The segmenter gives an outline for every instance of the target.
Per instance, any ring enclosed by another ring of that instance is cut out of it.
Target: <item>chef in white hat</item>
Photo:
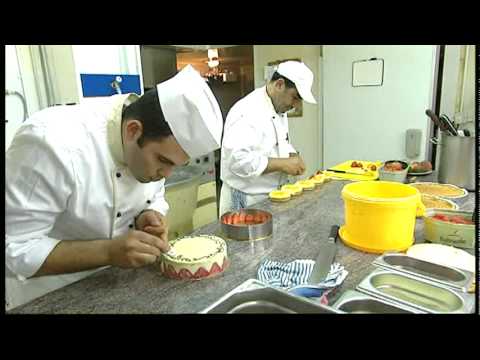
[[[21,126],[6,154],[6,250],[7,290],[16,288],[15,306],[79,279],[105,266],[138,267],[154,263],[161,253],[169,250],[165,218],[169,207],[164,197],[165,180],[176,166],[186,164],[189,159],[214,151],[220,147],[223,122],[219,106],[207,83],[190,65],[176,75],[140,97],[134,94],[117,95],[78,105],[52,107],[36,113]]]
[[[220,216],[228,211],[244,208],[267,198],[269,192],[273,190],[286,181],[288,175],[302,175],[305,170],[305,165],[302,159],[290,142],[288,127],[287,112],[299,106],[302,100],[312,104],[317,104],[311,91],[314,78],[312,71],[303,63],[299,61],[287,61],[279,64],[276,70],[266,85],[255,90],[239,101],[232,107],[227,115],[224,131],[221,154],[221,178],[223,182],[220,199]]]

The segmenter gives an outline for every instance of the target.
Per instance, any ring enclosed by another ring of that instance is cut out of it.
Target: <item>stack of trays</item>
[[[413,258],[401,253],[386,253],[378,258],[372,263],[378,268],[364,278],[357,287],[358,291],[346,293],[332,306],[336,309],[353,313],[471,313],[474,309],[474,295],[467,292],[474,279],[474,274],[460,269],[436,264]]]

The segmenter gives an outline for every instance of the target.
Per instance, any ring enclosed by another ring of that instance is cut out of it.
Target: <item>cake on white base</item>
[[[200,235],[191,237],[183,237],[170,242],[171,248],[170,252],[162,255],[160,267],[165,276],[175,279],[199,279],[213,276],[224,271],[228,264],[227,249],[225,241],[219,237],[208,235]]]

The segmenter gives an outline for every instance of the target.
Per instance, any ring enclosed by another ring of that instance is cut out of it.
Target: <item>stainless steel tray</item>
[[[239,211],[248,215],[253,215],[262,214],[267,216],[267,220],[261,224],[243,225],[233,225],[224,223],[225,218],[236,212],[227,212],[220,217],[221,231],[221,235],[222,235],[229,239],[236,240],[260,240],[268,238],[273,234],[273,218],[272,214],[266,211],[257,209],[243,209]]]
[[[357,290],[375,297],[402,304],[430,313],[468,313],[472,312],[474,304],[474,295],[458,292],[451,288],[443,286],[437,283],[420,278],[401,272],[390,270],[377,269],[371,273],[357,286]]]
[[[212,314],[224,313],[233,314],[264,313],[297,314],[295,313],[342,313],[342,312],[321,304],[313,303],[312,301],[289,294],[287,292],[273,288],[251,278],[199,313]]]
[[[459,291],[466,292],[471,285],[474,278],[474,274],[470,272],[447,266],[436,264],[408,256],[404,254],[396,253],[387,253],[377,258],[372,264],[382,268],[389,269],[409,274],[453,288]]]
[[[397,304],[382,299],[376,298],[360,292],[352,290],[346,290],[341,296],[332,306],[335,309],[343,311],[350,314],[401,314],[424,313],[423,311],[408,306],[403,304]]]

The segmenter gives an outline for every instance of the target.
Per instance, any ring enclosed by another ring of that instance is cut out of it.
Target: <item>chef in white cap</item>
[[[161,253],[169,250],[167,235],[168,229],[165,219],[169,206],[165,200],[165,180],[176,166],[186,164],[190,158],[197,157],[218,149],[220,145],[223,123],[219,105],[204,79],[189,65],[172,78],[160,84],[140,97],[134,94],[117,95],[74,106],[58,106],[40,111],[27,120],[18,131],[6,155],[6,244],[5,248],[7,279],[10,283],[10,289],[16,288],[16,305],[20,304],[67,284],[76,281],[105,266],[115,266],[125,268],[139,267],[154,263]]]
[[[228,211],[244,208],[267,198],[269,192],[275,189],[287,180],[288,175],[298,176],[305,172],[305,164],[290,142],[288,127],[287,112],[298,106],[302,100],[312,104],[317,104],[311,90],[314,78],[312,71],[303,63],[298,61],[287,61],[280,64],[266,85],[255,90],[240,100],[232,107],[227,115],[222,143],[221,156],[221,178],[223,182],[220,200],[220,216]]]

